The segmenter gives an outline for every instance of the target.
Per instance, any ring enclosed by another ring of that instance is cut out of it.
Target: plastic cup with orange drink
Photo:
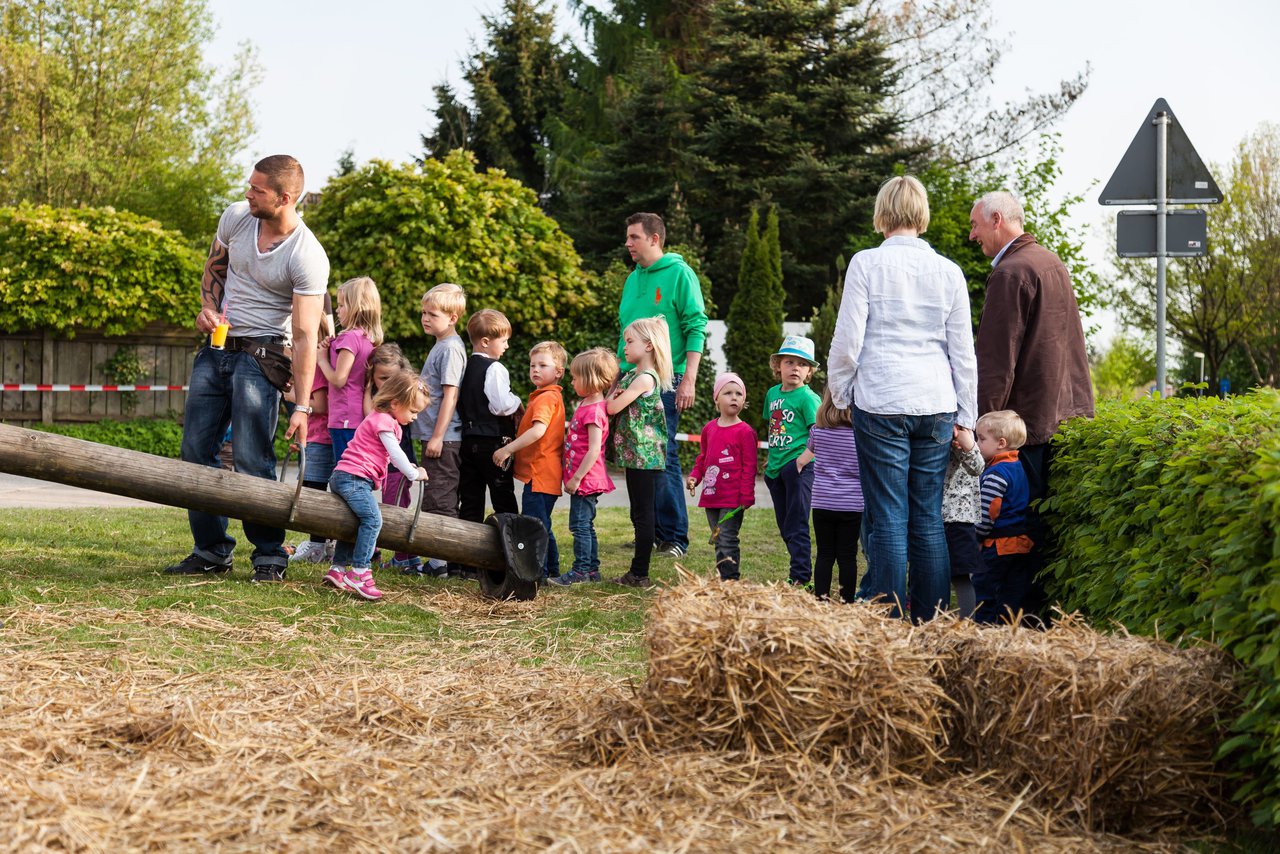
[[[215,349],[224,349],[226,340],[230,325],[225,317],[221,317],[219,322],[210,335],[210,346]]]

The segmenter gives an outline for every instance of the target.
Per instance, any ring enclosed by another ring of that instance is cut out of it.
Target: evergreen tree
[[[746,384],[748,403],[742,417],[760,433],[764,420],[761,415],[765,392],[777,382],[769,365],[769,358],[782,341],[783,303],[782,280],[777,277],[772,259],[778,253],[777,242],[776,212],[771,210],[763,237],[760,232],[758,211],[753,209],[748,224],[744,249],[740,259],[737,290],[733,297],[728,314],[725,353],[730,369],[739,374]]]
[[[868,18],[868,5],[860,0],[745,0],[714,5],[696,80],[694,134],[686,167],[693,180],[686,186],[693,218],[702,225],[710,252],[707,265],[713,282],[725,283],[738,248],[725,224],[736,221],[755,200],[763,198],[778,208],[782,223],[782,263],[788,284],[787,310],[807,316],[823,295],[832,273],[832,252],[840,246],[834,235],[850,234],[867,218],[878,186],[891,172],[899,123],[887,101],[895,74],[881,37]]]
[[[845,265],[842,258],[837,258],[836,267],[842,271],[828,289],[823,303],[813,314],[810,319],[810,338],[814,341],[816,357],[823,367],[815,373],[814,380],[811,385],[819,392],[825,387],[826,377],[825,366],[829,363],[831,342],[833,338],[843,294],[843,272]]]
[[[440,157],[460,147],[474,151],[481,168],[498,168],[540,193],[551,192],[547,122],[561,110],[565,89],[566,49],[555,33],[554,14],[546,0],[504,0],[500,16],[483,18],[486,34],[486,48],[468,59],[463,75],[471,91],[472,108],[465,107],[448,85],[437,86],[436,129],[421,139],[428,156]]]

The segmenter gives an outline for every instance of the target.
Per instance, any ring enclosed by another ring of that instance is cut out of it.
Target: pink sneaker
[[[342,576],[343,583],[347,589],[368,600],[378,600],[384,595],[376,586],[370,568],[357,569],[348,569]]]
[[[345,568],[334,565],[333,564],[322,578],[322,583],[330,585],[339,590],[345,590],[346,586],[343,579],[344,577]]]

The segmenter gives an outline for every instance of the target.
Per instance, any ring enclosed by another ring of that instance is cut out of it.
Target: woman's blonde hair
[[[893,177],[882,185],[875,200],[873,225],[876,231],[885,234],[904,228],[911,228],[921,233],[927,230],[930,216],[927,192],[919,180],[911,175]]]
[[[630,332],[650,345],[653,350],[654,369],[658,376],[660,391],[670,391],[673,386],[673,362],[671,350],[669,328],[665,317],[661,316],[636,319],[624,329],[623,336]]]
[[[381,303],[376,283],[371,277],[363,276],[347,280],[339,287],[338,292],[347,305],[347,318],[346,329],[358,328],[363,330],[375,347],[383,343],[384,336],[381,318]]]
[[[828,385],[824,390],[821,401],[815,416],[815,426],[822,428],[852,427],[851,414],[850,409],[842,409],[836,406],[833,400],[830,388]]]
[[[592,393],[602,393],[612,385],[618,375],[618,363],[615,354],[605,348],[597,347],[578,354],[572,361],[570,365],[571,376],[576,379]]]
[[[407,368],[396,372],[382,384],[373,398],[372,403],[374,410],[389,413],[392,402],[397,402],[404,407],[418,411],[425,409],[429,402],[429,397],[425,386],[417,375]]]

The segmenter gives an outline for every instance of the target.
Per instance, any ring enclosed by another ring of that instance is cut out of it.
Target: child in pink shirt
[[[369,277],[360,277],[344,282],[338,289],[337,319],[343,330],[335,338],[322,340],[317,366],[329,385],[329,407],[328,424],[335,463],[340,459],[364,417],[363,408],[364,390],[368,361],[373,350],[383,342],[380,299],[376,284]]]
[[[360,521],[355,543],[341,542],[336,546],[333,564],[322,580],[340,590],[348,590],[366,599],[377,600],[383,595],[373,582],[370,564],[383,521],[378,502],[373,493],[385,480],[390,462],[410,481],[426,478],[426,472],[409,461],[400,447],[403,425],[409,424],[427,404],[427,394],[417,375],[409,370],[400,370],[384,381],[373,399],[374,411],[362,421],[330,479],[331,490],[345,501]]]
[[[736,373],[725,372],[718,375],[713,385],[713,398],[720,416],[706,424],[701,432],[700,450],[686,485],[691,496],[700,481],[704,485],[698,505],[704,509],[712,532],[711,543],[715,548],[716,566],[722,580],[737,580],[740,576],[739,534],[745,509],[754,504],[757,467],[757,440],[754,430],[739,417],[746,402],[745,384]]]
[[[570,495],[569,529],[573,537],[574,560],[571,571],[547,580],[551,584],[567,587],[575,583],[600,581],[598,546],[594,524],[598,497],[615,489],[606,469],[603,450],[609,432],[608,417],[603,394],[617,377],[618,365],[614,354],[603,348],[594,348],[576,356],[570,366],[572,385],[581,400],[566,429],[562,466],[565,492]]]

